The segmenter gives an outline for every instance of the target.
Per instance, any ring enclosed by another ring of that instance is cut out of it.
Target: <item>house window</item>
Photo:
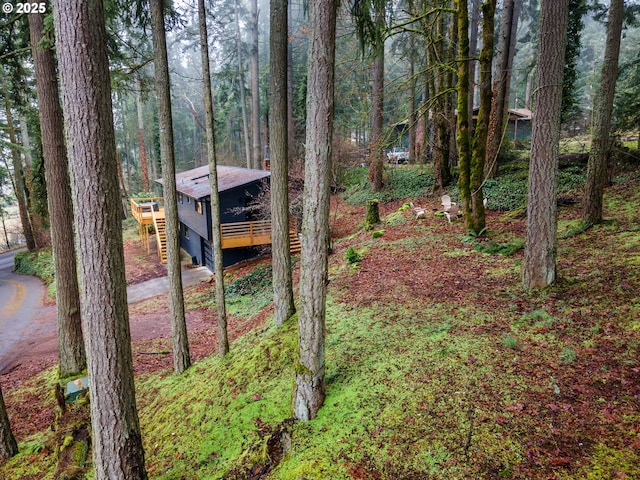
[[[200,201],[196,201],[195,204],[195,209],[199,214],[203,214],[202,202]]]
[[[186,198],[187,200],[187,204],[191,203],[191,197],[187,196]]]
[[[178,193],[177,197],[178,203],[182,204],[183,202],[183,195],[182,193]]]
[[[185,224],[184,229],[184,237],[187,239],[189,239],[190,234],[190,230],[189,229]]]

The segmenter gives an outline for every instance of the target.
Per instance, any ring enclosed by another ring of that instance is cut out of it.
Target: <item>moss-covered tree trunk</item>
[[[380,33],[380,38],[374,43],[373,48],[375,52],[375,57],[373,62],[372,77],[372,97],[371,106],[372,124],[370,148],[370,159],[369,178],[372,190],[379,191],[383,189],[384,152],[383,123],[384,118],[383,114],[384,104],[384,37]],[[381,29],[384,28],[384,18],[383,13],[380,21],[380,13],[377,13],[376,26]]]
[[[462,175],[462,164],[458,185],[460,190],[467,229],[479,234],[485,227],[485,212],[483,202],[484,198],[482,188],[484,177],[484,166],[487,142],[488,123],[491,107],[492,88],[491,83],[491,64],[493,51],[494,19],[496,4],[496,0],[486,0],[482,6],[482,48],[480,56],[480,106],[474,135],[471,145],[471,156],[468,167],[465,164],[465,173]],[[466,22],[460,27],[468,29],[468,23]],[[469,35],[465,32],[459,32],[459,35]],[[459,82],[459,88],[464,87]]]
[[[457,85],[458,96],[457,137],[457,141],[459,164],[459,175],[458,182],[459,188],[462,198],[470,198],[470,179],[471,157],[469,126],[469,103],[468,99],[469,95],[469,38],[468,34],[469,26],[467,0],[456,0],[455,5],[457,12],[459,54],[458,63],[458,87]]]

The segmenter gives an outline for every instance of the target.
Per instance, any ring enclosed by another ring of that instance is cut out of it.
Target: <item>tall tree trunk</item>
[[[374,51],[374,55],[372,75],[372,95],[371,105],[372,125],[370,147],[370,153],[371,157],[369,173],[369,178],[372,190],[378,191],[383,189],[384,152],[383,124],[384,114],[384,71],[385,67],[384,62],[385,57],[384,46],[384,37],[380,32],[380,38],[376,39],[373,46]],[[385,18],[384,4],[381,2],[376,3],[376,28],[381,30],[384,28]]]
[[[471,117],[473,116],[473,111],[475,104],[476,78],[476,73],[478,45],[478,35],[480,20],[480,12],[481,0],[472,0],[471,4],[470,21],[469,48],[469,77],[468,110]],[[469,135],[471,139],[474,135],[475,127],[474,123],[470,120],[469,125]]]
[[[11,102],[7,84],[3,78],[1,82],[5,103],[5,110],[7,129],[9,140],[12,145],[10,149],[12,154],[13,182],[14,192],[17,200],[19,212],[23,233],[28,250],[32,251],[36,250],[37,246],[29,211],[26,184],[23,167],[20,154],[16,146],[18,144],[16,136],[11,108]]]
[[[408,149],[410,161],[415,163],[417,156],[417,116],[416,89],[415,60],[415,37],[413,33],[410,33],[410,46],[408,74],[409,87],[408,91],[409,99],[409,116],[408,120],[409,124],[408,139]]]
[[[502,15],[495,73],[496,77],[493,84],[493,92],[491,113],[489,119],[487,142],[487,148],[484,171],[486,178],[496,176],[498,169],[498,157],[503,138],[504,128],[508,120],[508,105],[513,61],[515,54],[517,25],[520,11],[521,0],[506,0],[503,8]]]
[[[329,217],[334,95],[335,35],[337,6],[335,0],[317,0],[311,3],[311,31],[308,74],[306,155],[305,160],[305,192],[304,196],[300,288],[300,310],[298,324],[298,354],[293,404],[295,417],[302,420],[313,419],[324,402],[325,394],[325,359],[324,346],[329,237]]]
[[[92,436],[94,473],[96,480],[116,479],[143,480],[147,478],[135,397],[122,235],[119,211],[112,207],[119,202],[115,142],[103,6],[100,0],[57,0],[54,9],[57,54],[59,61],[65,119],[65,131],[68,148],[75,215],[75,238],[78,249],[81,289],[81,309],[88,360],[88,373],[91,403]]]
[[[546,286],[554,282],[556,277],[557,185],[558,157],[562,92],[568,11],[568,0],[543,0],[541,8],[541,17],[536,82],[537,92],[534,99],[532,141],[528,188],[526,238],[523,266],[523,288],[528,289]]]
[[[42,140],[42,149],[48,194],[48,203],[56,285],[57,321],[59,359],[60,369],[59,374],[62,378],[80,373],[86,368],[86,357],[83,341],[76,259],[73,236],[73,210],[71,189],[69,181],[68,161],[64,141],[63,114],[60,104],[55,61],[52,49],[44,49],[39,46],[43,35],[44,15],[40,13],[29,14],[30,38],[33,56]]]
[[[262,164],[261,130],[260,121],[260,103],[259,80],[259,40],[258,9],[257,0],[251,0],[251,48],[250,71],[250,79],[251,101],[252,105],[251,112],[252,142],[252,160],[253,168],[260,169]]]
[[[288,157],[291,162],[295,161],[296,150],[295,145],[295,128],[294,105],[294,96],[293,92],[294,86],[293,57],[293,49],[290,41],[288,39],[287,43],[287,108],[288,130]],[[290,33],[292,22],[292,12],[291,3],[287,1],[288,5],[287,11],[288,27],[288,38]]]
[[[468,230],[478,233],[482,232],[485,227],[485,211],[483,202],[484,198],[482,188],[484,177],[484,166],[486,154],[488,123],[491,109],[492,95],[492,80],[491,69],[494,41],[494,21],[496,6],[496,0],[486,0],[482,6],[482,48],[480,54],[480,103],[477,122],[472,143],[472,156],[470,170],[470,197],[463,199],[465,211],[465,221]]]
[[[457,142],[459,161],[459,180],[458,184],[462,198],[471,198],[470,187],[471,157],[472,156],[469,129],[470,115],[468,98],[470,94],[469,89],[469,80],[470,62],[466,60],[469,56],[469,22],[467,0],[456,0],[454,8],[457,10],[458,36],[458,43],[459,47],[458,58],[458,84],[457,89],[458,93],[457,136]]]
[[[218,351],[220,356],[226,355],[229,350],[229,344],[227,330],[227,319],[224,286],[224,272],[222,242],[220,205],[217,172],[217,164],[214,125],[214,114],[208,46],[208,35],[204,0],[198,0],[198,10],[203,81],[203,86],[205,117],[205,125],[207,145],[207,156],[209,168],[209,177],[211,192],[212,236],[215,277],[215,293],[218,322]]]
[[[612,0],[610,4],[605,51],[602,67],[602,76],[600,89],[596,97],[594,112],[594,119],[593,136],[587,171],[587,176],[582,208],[582,220],[588,224],[594,224],[602,221],[603,203],[603,193],[607,175],[607,166],[611,149],[611,142],[610,135],[613,104],[618,73],[618,65],[624,10],[624,0]]]
[[[150,192],[149,174],[148,163],[145,144],[144,133],[144,122],[142,96],[142,82],[140,78],[137,79],[137,87],[135,91],[135,96],[137,116],[137,125],[138,129],[137,133],[138,141],[140,167],[142,183],[142,188],[144,192]]]
[[[185,315],[181,271],[179,237],[179,227],[175,171],[174,146],[170,87],[163,6],[163,0],[150,0],[151,20],[157,97],[163,184],[163,192],[165,208],[167,263],[168,271],[170,308],[174,366],[175,373],[180,374],[191,365]]]
[[[5,405],[1,389],[0,390],[0,461],[4,461],[14,456],[18,453],[18,446],[14,436],[11,430],[10,424]]]
[[[270,0],[270,116],[272,123],[270,130],[271,190],[272,246],[274,322],[277,327],[281,325],[295,313],[291,268],[290,241],[289,235],[288,154],[287,70],[288,32],[288,0]]]
[[[239,17],[239,4],[238,0],[235,0],[235,12],[236,34],[236,47],[238,60],[239,84],[239,88],[243,127],[243,133],[245,152],[246,164],[247,168],[252,168],[252,154],[248,120],[245,93],[245,86],[244,63],[241,45],[241,35]]]
[[[445,15],[437,20],[435,31],[435,38],[428,48],[428,62],[434,70],[430,89],[435,99],[433,103],[433,126],[434,130],[433,149],[434,174],[436,189],[441,190],[449,185],[451,181],[451,172],[449,166],[451,131],[449,123],[449,111],[448,104],[451,100],[444,97],[450,95],[446,92],[447,82],[447,77],[445,61]]]

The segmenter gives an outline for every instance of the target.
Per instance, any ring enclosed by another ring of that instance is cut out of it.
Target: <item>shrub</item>
[[[14,257],[14,267],[15,271],[23,274],[37,276],[47,285],[51,285],[55,279],[52,250],[48,249],[35,252],[24,251],[16,253]]]
[[[354,247],[350,246],[351,247],[348,247],[345,253],[345,258],[346,260],[349,265],[357,265],[361,262],[363,258],[363,254],[360,252],[356,251]]]

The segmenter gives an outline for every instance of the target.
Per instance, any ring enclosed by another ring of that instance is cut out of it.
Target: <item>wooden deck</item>
[[[166,247],[165,214],[162,197],[155,197],[151,198],[134,198],[130,200],[132,214],[139,225],[139,238],[147,246],[147,254],[151,250],[149,234],[149,225],[154,225],[158,253],[163,263],[166,263]],[[265,245],[271,244],[271,220],[262,220],[258,221],[252,221],[225,223],[221,225],[222,241],[222,248],[224,249]],[[295,221],[292,220],[290,235],[291,253],[300,253],[300,246]]]
[[[140,241],[146,245],[147,253],[151,251],[149,232],[149,225],[153,225],[156,233],[158,254],[161,259],[162,263],[166,263],[166,250],[166,238],[161,239],[158,233],[160,230],[159,220],[164,226],[164,220],[165,214],[164,207],[159,205],[163,202],[163,197],[153,197],[149,198],[131,198],[130,201],[132,215],[138,223]]]
[[[221,225],[222,241],[222,249],[243,247],[263,245],[271,243],[271,220],[263,220],[261,221],[254,221],[227,223]]]

